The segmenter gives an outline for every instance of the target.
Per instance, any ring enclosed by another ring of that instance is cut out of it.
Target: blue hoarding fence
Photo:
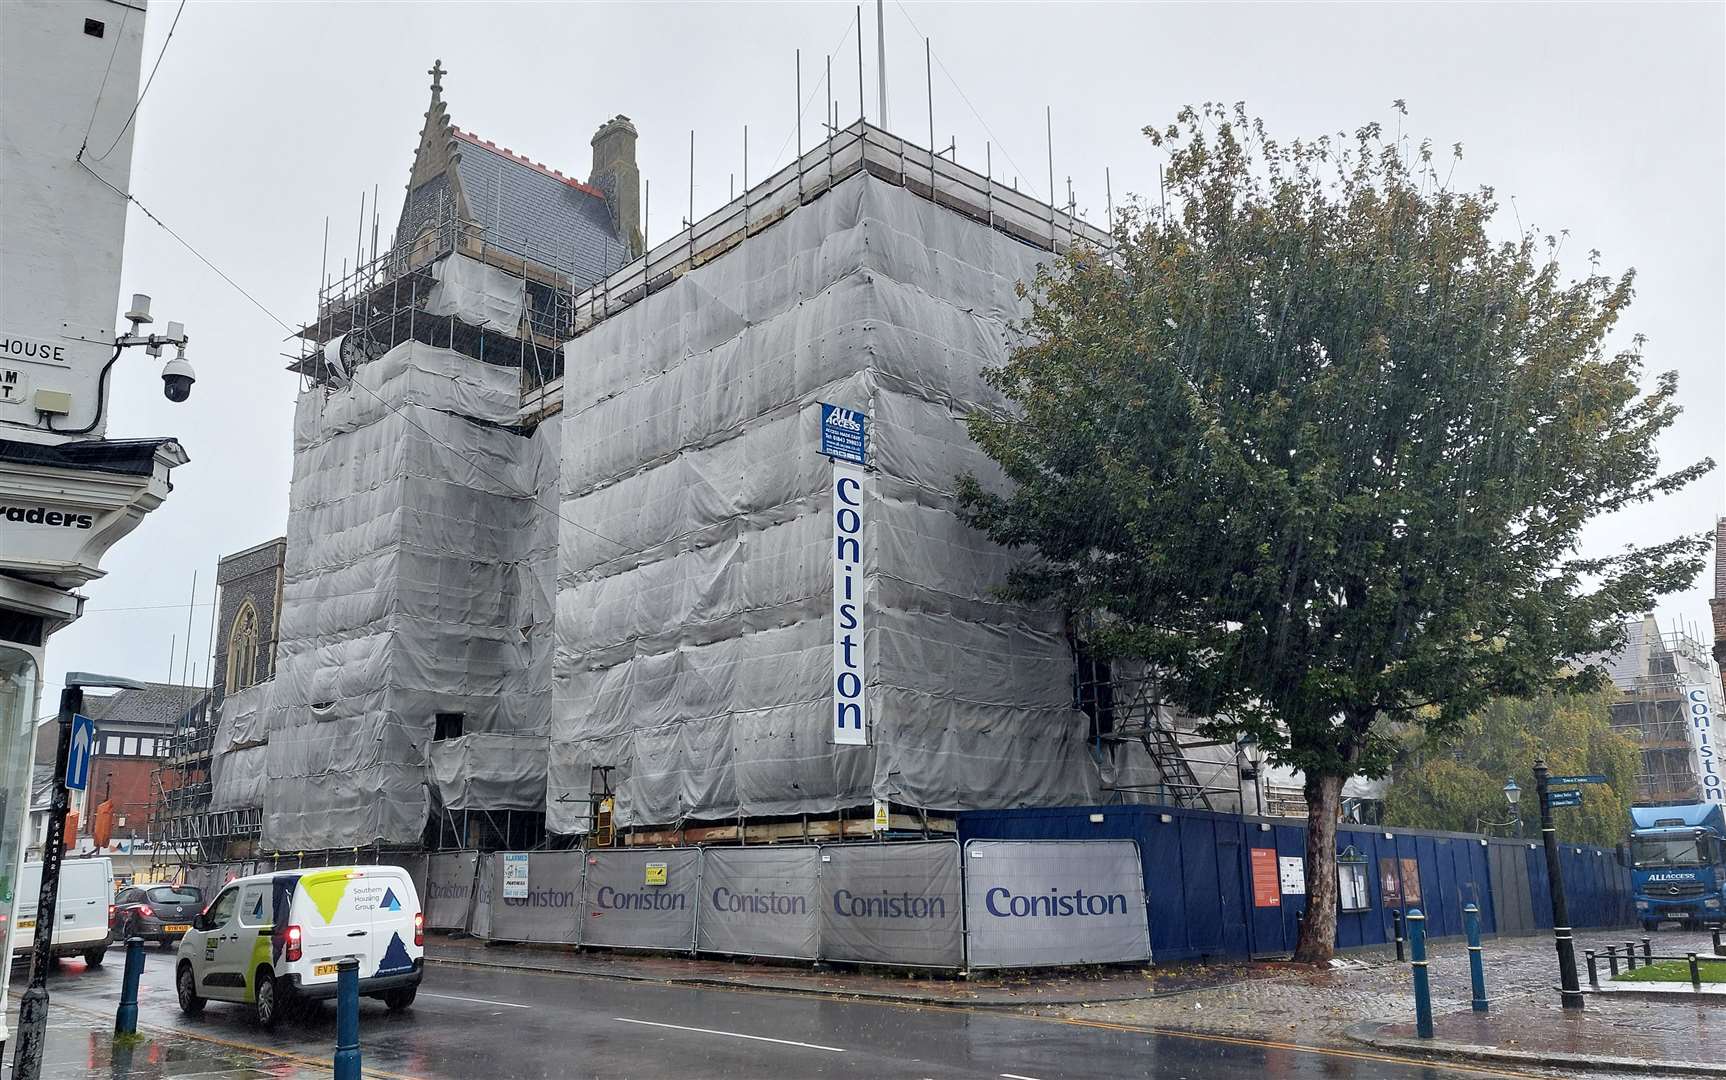
[[[1139,843],[1150,915],[1151,949],[1157,961],[1283,955],[1293,951],[1306,905],[1306,886],[1297,869],[1306,852],[1304,819],[1264,819],[1168,806],[1117,805],[965,812],[959,815],[960,839],[1132,839]],[[1393,944],[1398,920],[1414,908],[1421,909],[1428,938],[1459,938],[1464,934],[1466,905],[1476,905],[1482,934],[1529,933],[1552,928],[1544,854],[1539,845],[1467,834],[1340,824],[1337,831],[1340,881],[1336,944],[1343,949]],[[1628,872],[1611,850],[1568,844],[1560,848],[1560,867],[1576,928],[1633,926]],[[1501,932],[1498,915],[1501,903],[1507,916]]]

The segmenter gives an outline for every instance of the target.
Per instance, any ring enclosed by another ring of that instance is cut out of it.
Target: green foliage
[[[1679,488],[1712,467],[1710,460],[1662,473],[1654,443],[1677,414],[1675,374],[1661,374],[1643,394],[1641,344],[1610,354],[1604,343],[1632,297],[1632,274],[1562,281],[1555,238],[1525,234],[1501,243],[1493,191],[1451,191],[1426,144],[1411,152],[1371,123],[1350,137],[1278,143],[1242,110],[1208,105],[1146,135],[1168,152],[1165,206],[1134,205],[1115,222],[1113,252],[1078,249],[1037,276],[1022,343],[989,380],[1010,401],[1010,412],[974,415],[969,430],[1014,484],[1008,495],[961,477],[962,511],[993,538],[1032,555],[1010,581],[1016,598],[1064,604],[1080,633],[1102,654],[1146,658],[1161,674],[1161,692],[1225,737],[1249,731],[1285,765],[1317,776],[1380,775],[1391,761],[1397,722],[1452,730],[1497,697],[1598,686],[1599,673],[1579,661],[1621,643],[1623,622],[1694,579],[1708,542],[1696,534],[1590,559],[1576,555],[1587,522]]]
[[[1538,841],[1539,808],[1534,789],[1533,762],[1543,756],[1554,774],[1605,774],[1609,784],[1582,786],[1582,806],[1553,810],[1559,840],[1612,847],[1626,839],[1640,756],[1636,743],[1610,728],[1610,693],[1582,695],[1546,695],[1533,699],[1495,698],[1443,737],[1415,727],[1406,732],[1386,797],[1386,824],[1410,827],[1513,835],[1508,827],[1482,829],[1481,822],[1507,822],[1512,818],[1502,790],[1507,779],[1514,777],[1523,790],[1521,808],[1524,836]]]

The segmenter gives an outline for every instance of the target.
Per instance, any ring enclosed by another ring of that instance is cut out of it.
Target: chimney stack
[[[592,138],[592,167],[589,183],[603,191],[617,233],[637,256],[642,252],[640,177],[636,159],[637,130],[629,118],[620,114],[602,124]]]

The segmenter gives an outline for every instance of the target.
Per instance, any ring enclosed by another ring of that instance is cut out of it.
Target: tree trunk
[[[1309,775],[1305,777],[1304,790],[1308,808],[1305,863],[1307,903],[1294,956],[1295,961],[1317,964],[1327,963],[1334,956],[1337,922],[1338,886],[1336,864],[1336,827],[1340,812],[1341,793],[1345,778],[1333,775]]]

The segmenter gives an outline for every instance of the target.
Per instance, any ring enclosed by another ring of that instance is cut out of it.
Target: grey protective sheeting
[[[821,847],[820,875],[821,917],[819,952],[821,959],[932,968],[963,967],[963,899],[957,842],[862,844]]]
[[[581,922],[580,908],[583,870],[583,853],[578,851],[528,853],[528,895],[524,899],[505,896],[503,889],[504,859],[500,856],[491,860],[493,875],[492,890],[493,902],[489,938],[502,941],[548,943],[577,943]]]
[[[542,424],[529,438],[507,428],[519,410],[519,372],[418,342],[407,342],[359,368],[343,388],[313,387],[298,402],[277,675],[256,689],[267,697],[263,706],[234,707],[231,742],[266,746],[262,842],[272,850],[311,850],[420,841],[430,808],[427,757],[438,712],[462,713],[466,732],[484,735],[545,736],[549,709],[557,423]],[[443,791],[470,806],[537,809],[543,802],[543,752],[515,758],[475,752]],[[247,795],[224,774],[224,791]]]
[[[693,848],[634,851],[589,851],[586,867],[581,943],[587,945],[684,951],[693,947],[696,915],[699,899],[701,851]],[[665,863],[667,884],[659,886],[646,885],[647,865]]]
[[[482,938],[490,938],[492,934],[497,881],[501,873],[501,859],[498,854],[481,854],[477,860],[473,903],[471,908],[468,929],[472,935]]]
[[[427,926],[440,929],[469,929],[479,855],[476,851],[432,854],[428,859],[427,880],[423,901]]]
[[[431,743],[427,752],[429,769],[443,807],[449,810],[540,810],[543,806],[543,793],[546,773],[547,741],[544,736],[523,736],[479,733]]]
[[[819,849],[815,847],[774,847],[760,848],[703,848],[701,860],[701,905],[697,928],[697,948],[703,952],[815,960],[819,954]]]
[[[971,968],[1023,967],[1143,961],[1150,959],[1150,936],[1138,845],[1132,841],[972,841],[966,842],[964,876],[968,961]]]
[[[1009,324],[1024,312],[1014,289],[1048,255],[869,175],[859,175],[568,343],[565,364],[554,696],[547,792],[548,829],[584,833],[593,766],[611,766],[619,826],[835,811],[877,798],[937,810],[1097,801],[1100,789],[1083,716],[1071,707],[1072,660],[1060,613],[1002,603],[996,590],[1017,558],[961,524],[954,512],[954,476],[968,472],[998,488],[1001,474],[968,438],[962,420],[971,409],[1004,407],[981,373],[1008,357]],[[864,563],[871,746],[836,749],[828,726],[832,676],[830,466],[817,452],[820,401],[868,412],[875,471],[866,487]]]

